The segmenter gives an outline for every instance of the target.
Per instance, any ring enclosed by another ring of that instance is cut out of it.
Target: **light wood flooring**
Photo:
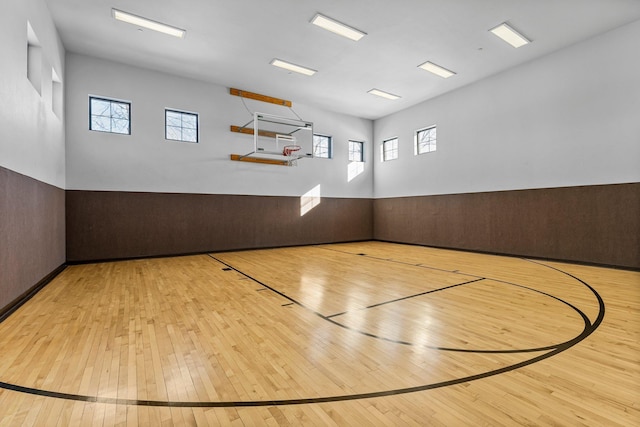
[[[579,425],[590,426],[640,426],[640,272],[377,242],[364,242],[222,253],[70,266],[0,325],[0,426],[134,426],[211,425],[254,426],[270,425],[343,426],[400,425],[461,426]]]

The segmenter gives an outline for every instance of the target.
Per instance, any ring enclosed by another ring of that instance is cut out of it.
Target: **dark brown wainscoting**
[[[301,217],[301,197],[184,194],[86,191],[69,190],[66,194],[67,238],[67,261],[74,262],[169,255],[256,248],[367,240],[373,237],[372,199],[322,198],[320,204]]]
[[[379,240],[514,255],[573,261],[640,269],[640,183],[623,184],[444,195],[379,199],[374,200],[374,238]]]
[[[65,191],[61,189],[7,169],[0,167],[0,313],[27,293],[42,280],[65,263]]]

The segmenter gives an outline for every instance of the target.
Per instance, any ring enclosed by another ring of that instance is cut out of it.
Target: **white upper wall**
[[[64,62],[65,53],[44,0],[5,0],[0,15],[0,51],[2,55],[0,62],[0,134],[0,166],[56,186],[61,188],[65,188],[65,162],[64,104],[61,88],[54,89],[52,83],[53,69],[58,76],[63,87],[65,83]],[[34,49],[30,65],[35,68],[36,80],[34,85],[27,78],[27,66],[28,22],[31,26],[40,46]],[[39,86],[39,93],[35,86]]]
[[[397,113],[374,121],[374,198],[410,196],[621,183],[640,182],[640,20],[607,33]],[[437,151],[415,156],[413,147],[414,131],[433,124],[437,125]],[[399,140],[399,159],[387,162],[380,162],[380,146],[383,140],[397,136]]]
[[[86,56],[69,53],[65,71],[64,52],[44,0],[10,0],[0,17],[0,44],[3,54],[0,68],[0,166],[60,187],[72,189],[274,195],[300,195],[320,184],[324,197],[390,197],[633,182],[640,182],[640,85],[637,80],[640,73],[640,22],[636,22],[384,118],[374,121],[328,112],[294,102],[296,113],[315,123],[315,132],[334,136],[334,159],[303,159],[293,168],[228,161],[229,154],[250,151],[251,137],[230,133],[229,124],[245,124],[250,118],[240,99],[229,95],[227,88]],[[131,137],[88,131],[88,94],[132,100],[133,121]],[[164,107],[199,112],[201,121],[200,144],[175,143],[164,139]],[[40,94],[27,78],[27,22],[31,24],[41,49]],[[432,124],[438,125],[438,151],[418,156],[413,155],[413,131]],[[364,172],[350,181],[347,142],[350,138],[366,142]],[[395,136],[400,138],[400,159],[385,163],[379,162],[381,140]],[[52,68],[61,79],[67,98],[66,107],[54,113]],[[249,109],[288,115],[284,108],[248,100]]]
[[[288,167],[232,161],[228,158],[231,153],[244,154],[252,150],[254,137],[230,132],[230,125],[243,125],[252,119],[239,97],[230,95],[228,88],[83,55],[69,53],[67,57],[66,116],[67,154],[67,189],[228,194],[300,196],[320,184],[321,196],[336,197],[372,197],[373,161],[371,146],[373,125],[370,120],[319,110],[293,101],[293,110],[304,119],[314,122],[314,133],[333,136],[334,155],[332,159],[300,159],[296,167]],[[89,95],[119,99],[131,102],[131,136],[89,131]],[[164,140],[165,107],[199,113],[200,143],[187,143]],[[349,181],[348,143],[349,139],[365,142],[364,172]],[[245,102],[250,110],[295,118],[294,113],[285,107],[247,99]]]

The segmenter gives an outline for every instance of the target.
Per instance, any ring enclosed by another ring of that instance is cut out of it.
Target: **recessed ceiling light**
[[[359,40],[367,34],[363,32],[351,27],[332,19],[320,14],[316,14],[310,22],[324,29],[332,32],[355,41]]]
[[[428,61],[418,66],[418,67],[425,70],[437,75],[443,78],[448,78],[456,74],[456,73],[446,69],[440,66],[429,61]]]
[[[528,39],[513,28],[511,27],[505,22],[495,27],[489,31],[514,47],[518,48],[531,42]]]
[[[155,21],[115,9],[112,9],[112,16],[117,20],[162,33],[170,35],[175,37],[182,38],[185,36],[186,30],[181,29]]]
[[[396,95],[383,91],[374,88],[374,89],[369,90],[367,93],[385,98],[387,99],[394,100],[401,98],[400,96]]]
[[[294,64],[278,59],[273,59],[270,64],[287,70],[306,75],[310,76],[316,73],[317,71],[309,68]]]

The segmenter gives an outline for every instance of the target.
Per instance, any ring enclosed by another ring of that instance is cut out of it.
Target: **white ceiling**
[[[640,19],[640,0],[179,0],[46,0],[65,47],[68,51],[86,54],[227,86],[287,99],[305,104],[369,119],[376,119],[609,30]],[[179,39],[148,30],[140,31],[134,26],[114,20],[111,15],[112,7],[186,29],[186,38]],[[318,12],[350,25],[369,34],[357,43],[309,24],[310,19]],[[505,20],[533,40],[530,44],[515,50],[487,31]],[[314,76],[309,77],[285,71],[268,64],[274,57],[319,70]],[[428,59],[458,74],[446,80],[416,68]],[[367,94],[372,87],[400,95],[401,99],[393,101]]]

